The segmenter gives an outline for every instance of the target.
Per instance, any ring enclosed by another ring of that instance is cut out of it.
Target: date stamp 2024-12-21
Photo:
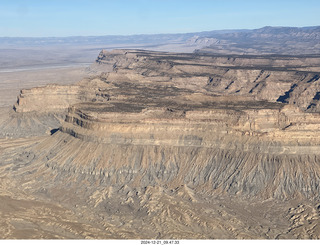
[[[178,240],[141,240],[141,244],[144,245],[179,245],[180,243],[180,241]]]

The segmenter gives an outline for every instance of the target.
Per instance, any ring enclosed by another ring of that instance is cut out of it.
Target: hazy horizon
[[[46,38],[50,39],[51,38],[72,38],[81,37],[79,38],[86,37],[103,37],[112,36],[116,37],[137,36],[141,36],[162,35],[177,35],[201,33],[210,32],[223,32],[244,31],[248,31],[261,29],[266,27],[279,28],[307,28],[320,27],[320,23],[319,25],[309,26],[263,26],[256,28],[226,29],[219,29],[205,30],[201,30],[193,32],[187,32],[167,33],[147,33],[127,34],[122,34],[116,35],[112,34],[100,35],[80,35],[60,36],[35,36],[37,37],[29,36],[0,36],[0,38],[28,38],[32,39],[33,38],[37,39]]]

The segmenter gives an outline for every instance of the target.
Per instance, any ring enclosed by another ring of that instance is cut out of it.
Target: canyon
[[[68,85],[54,84],[21,90],[16,103],[5,111],[0,118],[0,197],[6,205],[0,209],[1,221],[0,238],[150,239],[320,239],[320,177],[319,153],[320,147],[320,55],[314,54],[295,55],[255,54],[238,55],[197,52],[193,53],[176,53],[128,49],[112,50],[102,50],[93,64],[85,70],[89,75],[79,81]]]

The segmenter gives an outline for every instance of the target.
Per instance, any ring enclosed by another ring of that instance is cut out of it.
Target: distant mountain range
[[[211,32],[207,37],[214,38],[219,41],[198,50],[195,52],[208,53],[251,54],[287,54],[292,55],[315,54],[320,54],[320,26],[297,28],[299,27],[271,27],[267,26],[259,29],[251,30],[245,30],[236,32],[218,33]]]
[[[95,54],[99,50],[103,49],[126,48],[142,49],[162,51],[189,52],[227,54],[277,54],[292,55],[315,54],[320,54],[320,26],[302,27],[275,27],[267,26],[259,29],[247,30],[249,29],[209,31],[189,33],[167,34],[134,35],[122,36],[118,35],[96,36],[49,37],[0,37],[0,49],[21,48],[26,48],[30,49],[37,48],[45,49],[50,48],[64,48],[66,47],[74,49],[86,47],[94,50]]]
[[[222,30],[208,31],[189,33],[165,34],[150,34],[128,35],[116,35],[94,36],[80,36],[58,37],[0,37],[0,45],[23,45],[27,46],[50,45],[89,45],[102,44],[106,45],[125,44],[152,44],[157,45],[173,43],[182,43],[186,42],[190,38],[195,36],[204,37],[213,37],[217,36],[231,33],[246,32],[250,32],[251,30],[242,29],[240,30]]]

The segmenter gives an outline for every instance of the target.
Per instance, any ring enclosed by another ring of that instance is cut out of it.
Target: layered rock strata
[[[304,67],[298,69],[301,58],[282,57],[278,59],[254,57],[237,57],[233,60],[227,57],[188,55],[125,50],[110,52],[101,51],[96,64],[90,68],[109,71],[97,76],[87,78],[73,86],[49,87],[23,91],[15,108],[15,115],[41,115],[62,113],[65,117],[49,136],[38,139],[29,144],[17,141],[18,148],[0,146],[1,158],[0,171],[6,171],[22,192],[50,202],[55,202],[88,218],[85,222],[96,222],[99,227],[96,231],[97,237],[120,238],[320,238],[319,220],[320,158],[320,119],[317,94],[318,75]],[[260,59],[262,68],[253,66]],[[316,60],[309,61],[317,68]],[[99,228],[108,232],[101,235]],[[241,67],[238,62],[247,64]],[[33,103],[38,97],[40,102]]]
[[[295,167],[292,173],[287,176],[289,182],[269,183],[280,176],[281,162],[288,158],[290,162],[308,161],[308,168],[316,172],[319,147],[320,116],[316,113],[306,113],[309,96],[300,96],[299,91],[304,87],[303,92],[317,93],[318,80],[316,73],[305,71],[294,71],[294,66],[298,67],[303,60],[298,58],[280,57],[283,61],[264,57],[235,57],[197,56],[186,54],[174,54],[139,51],[120,50],[111,52],[101,51],[95,66],[114,70],[95,77],[87,78],[73,86],[52,86],[23,91],[15,107],[17,112],[31,112],[42,106],[43,111],[65,110],[69,107],[67,115],[57,135],[64,138],[76,138],[106,152],[105,147],[112,147],[118,154],[116,164],[123,163],[130,166],[128,159],[121,159],[122,146],[143,148],[161,148],[165,152],[175,148],[184,153],[183,167],[180,159],[175,161],[176,168],[188,169],[192,161],[187,153],[191,149],[203,152],[192,156],[192,160],[219,154],[225,155],[218,161],[222,164],[228,164],[228,154],[239,156],[231,159],[232,164],[243,162],[243,168],[253,163],[244,159],[250,156],[254,158],[255,168],[260,168],[259,163],[273,166],[268,173],[264,172],[257,185],[260,194],[275,197],[289,196],[296,193],[317,199],[318,183],[317,173],[311,187],[309,181],[310,176],[306,175]],[[48,165],[57,164],[63,168],[66,163],[71,169],[73,164],[89,167],[91,161],[87,158],[70,157],[65,151],[61,160],[54,163],[48,158]],[[250,181],[242,176],[237,180],[239,191],[255,196],[257,191],[246,187]],[[109,157],[103,154],[95,164],[94,171],[103,172],[111,166],[105,164]],[[200,164],[201,160],[193,160],[202,166],[211,165],[206,175],[211,176],[211,171],[221,174],[211,160],[207,159]],[[263,70],[249,67],[259,60],[260,64],[268,67]],[[200,184],[184,180],[182,183],[196,187]],[[303,59],[317,66],[317,58]],[[264,191],[269,188],[273,190],[281,188],[280,193]],[[302,176],[298,184],[294,178],[298,173]],[[287,185],[292,182],[296,184],[288,189]],[[283,92],[291,85],[290,92]],[[306,185],[310,192],[303,192]],[[183,174],[173,172],[182,178]],[[239,173],[247,173],[239,168]],[[206,182],[201,176],[202,185]],[[57,147],[54,154],[59,155]],[[157,154],[150,159],[158,158]],[[247,65],[239,67],[239,63]],[[137,158],[134,153],[131,158]],[[225,176],[228,181],[231,176]],[[39,102],[32,103],[33,99]],[[216,188],[217,184],[211,183]],[[277,161],[280,165],[274,165]],[[94,152],[99,155],[103,153]]]
[[[71,103],[80,102],[79,98],[79,88],[76,86],[67,86],[51,85],[47,85],[49,86],[29,89],[23,89],[20,94],[14,107],[15,112],[43,112],[64,110],[68,108]]]
[[[106,87],[106,81],[112,85],[112,81],[119,82],[129,82],[167,86],[181,88],[218,95],[240,95],[253,98],[257,100],[266,100],[273,102],[293,104],[305,111],[317,113],[319,105],[319,84],[320,73],[314,72],[319,70],[320,64],[320,58],[316,56],[301,57],[281,56],[228,56],[184,54],[175,54],[133,50],[117,50],[112,52],[102,51],[99,55],[96,62],[90,70],[108,71],[103,76],[85,80],[74,86],[51,86],[22,91],[15,108],[17,112],[40,111],[46,111],[60,109],[66,109],[69,105],[85,101],[104,101],[111,96],[98,86]]]
[[[150,82],[164,82],[172,84],[177,87],[186,88],[198,91],[209,91],[216,94],[226,95],[231,94],[248,96],[252,96],[258,100],[267,100],[271,102],[277,102],[293,104],[305,111],[312,112],[318,112],[319,100],[318,96],[320,77],[319,69],[320,65],[320,57],[311,55],[298,57],[288,56],[256,56],[252,55],[240,56],[215,55],[175,54],[140,51],[133,51],[125,50],[113,52],[102,51],[99,55],[97,62],[93,67],[112,67],[117,72],[109,73],[110,80],[115,79],[132,80]]]

